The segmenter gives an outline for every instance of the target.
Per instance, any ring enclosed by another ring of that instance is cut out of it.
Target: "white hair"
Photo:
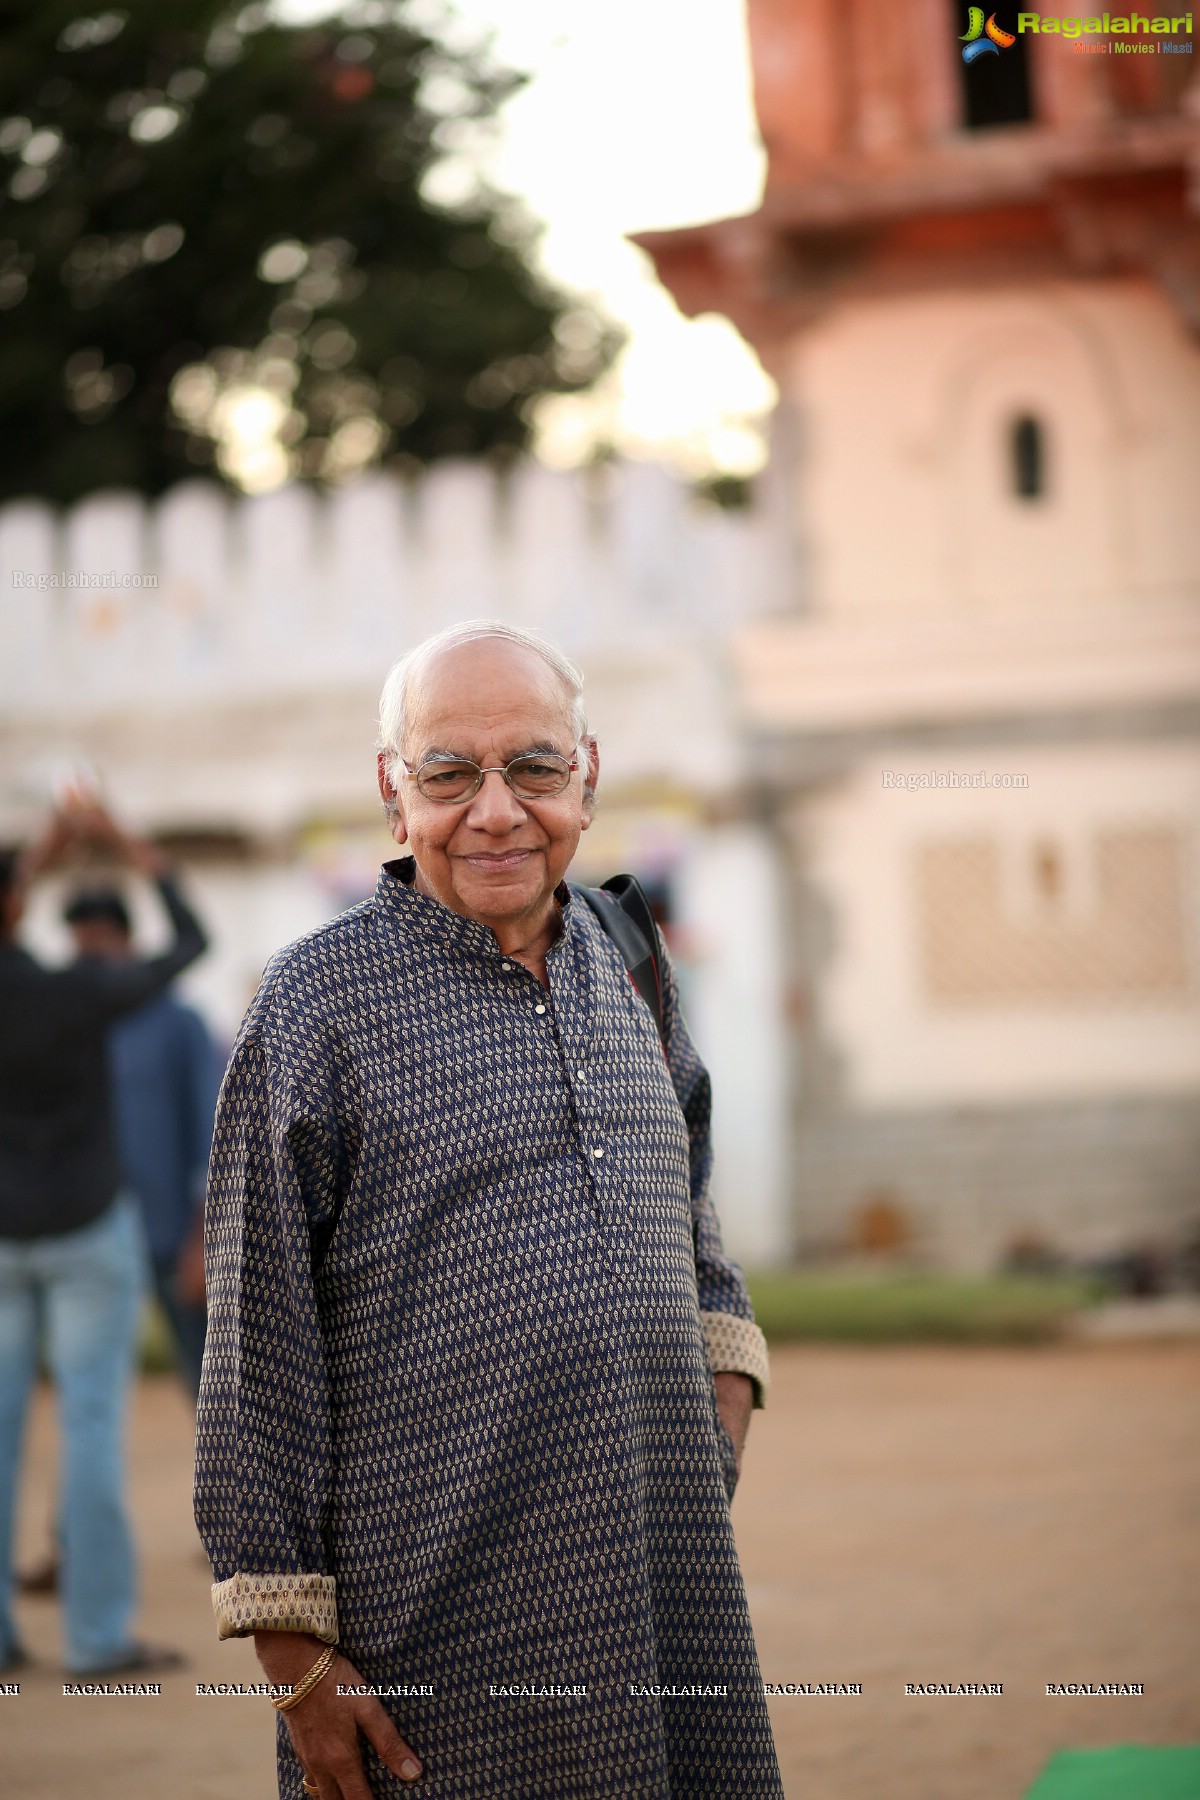
[[[572,734],[576,744],[587,736],[582,673],[562,652],[538,634],[495,620],[479,619],[464,621],[425,639],[399,659],[388,672],[381,696],[377,748],[383,753],[388,779],[396,786],[397,766],[403,757],[411,710],[410,701],[414,680],[419,680],[431,662],[444,651],[479,640],[496,639],[527,649],[541,658],[560,677],[568,703]]]

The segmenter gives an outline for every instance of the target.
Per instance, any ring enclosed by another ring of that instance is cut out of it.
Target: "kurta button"
[[[592,1151],[593,1158],[598,1159],[602,1158],[604,1153],[603,1149],[597,1148]]]
[[[513,965],[508,962],[503,962],[501,966],[504,972],[512,972]]]
[[[546,1009],[545,1005],[540,1004],[535,1007],[535,1012],[540,1015],[545,1013],[547,1009]]]

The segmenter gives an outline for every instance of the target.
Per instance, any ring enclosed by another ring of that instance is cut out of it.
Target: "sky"
[[[626,233],[684,225],[754,209],[761,193],[765,162],[754,124],[742,0],[446,0],[412,0],[410,11],[431,28],[450,18],[450,39],[490,37],[496,61],[530,76],[525,86],[506,106],[487,144],[470,150],[494,185],[519,197],[545,228],[537,255],[549,275],[571,291],[589,297],[625,328],[629,343],[595,395],[548,399],[540,408],[537,450],[543,460],[562,467],[585,461],[600,442],[624,453],[663,460],[695,479],[717,473],[752,474],[764,458],[760,422],[775,399],[773,385],[731,323],[712,315],[686,321]],[[313,20],[343,9],[327,0],[276,0],[275,12],[291,21]],[[431,184],[449,200],[459,196],[469,174],[453,157]]]

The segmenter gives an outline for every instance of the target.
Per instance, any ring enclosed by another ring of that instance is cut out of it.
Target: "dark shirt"
[[[0,944],[0,1238],[21,1239],[54,1236],[83,1228],[104,1213],[118,1191],[120,1174],[111,1103],[106,1038],[112,1022],[156,996],[207,947],[202,929],[171,878],[156,882],[174,928],[172,946],[160,956],[109,962],[92,960],[62,969],[47,969],[14,943]]]
[[[193,1009],[165,993],[114,1025],[109,1042],[121,1175],[140,1205],[151,1257],[156,1264],[174,1264],[187,1238],[202,1199],[223,1063],[203,1021]]]

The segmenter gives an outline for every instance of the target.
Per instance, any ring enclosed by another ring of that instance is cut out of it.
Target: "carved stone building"
[[[1200,351],[1200,98],[1188,18],[1076,36],[1019,29],[1015,8],[996,11],[997,36],[966,58],[983,21],[949,0],[749,0],[758,112],[771,164],[765,199],[755,215],[641,239],[685,310],[727,312],[754,343],[782,389],[773,478],[791,548],[790,611],[749,625],[735,641],[739,701],[761,803],[790,867],[796,1240],[799,1245],[906,1238],[960,1264],[987,1262],[1030,1235],[1079,1253],[1180,1236],[1200,1219]]]

